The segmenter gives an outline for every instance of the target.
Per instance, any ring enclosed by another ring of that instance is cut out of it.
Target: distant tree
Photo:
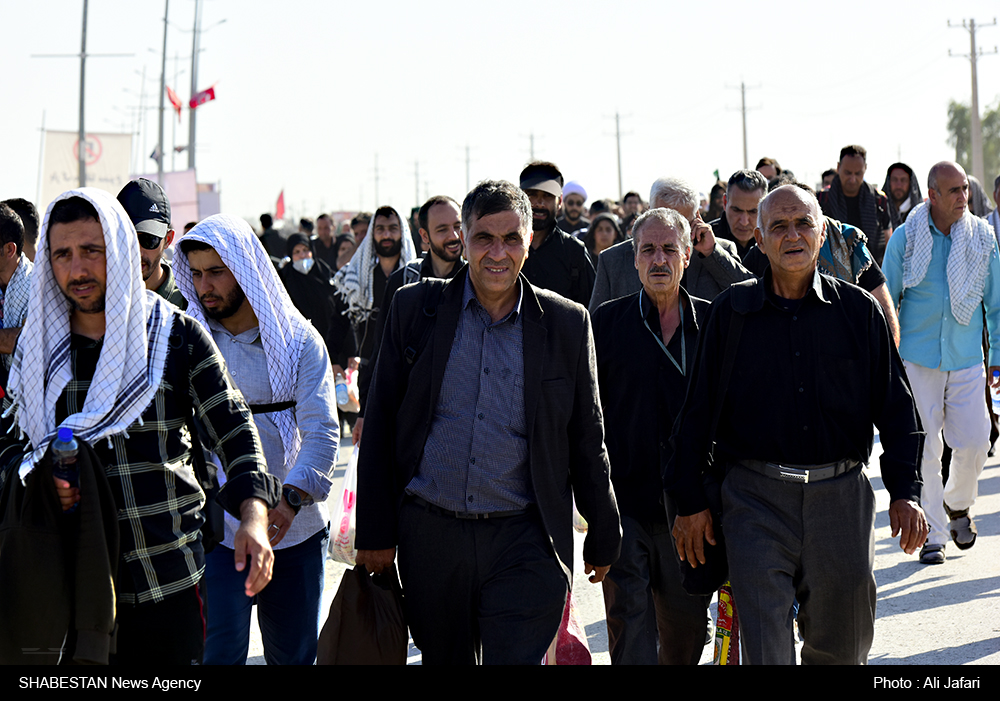
[[[992,107],[987,106],[981,118],[984,166],[986,179],[985,188],[991,194],[993,180],[1000,172],[1000,98]],[[948,125],[949,137],[947,143],[955,148],[956,154],[955,159],[967,172],[971,172],[971,130],[969,105],[951,101],[948,108]]]

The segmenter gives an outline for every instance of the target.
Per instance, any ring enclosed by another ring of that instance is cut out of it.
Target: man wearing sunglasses
[[[164,191],[157,183],[143,177],[126,184],[117,197],[135,227],[140,247],[142,274],[146,289],[153,291],[182,310],[187,309],[187,302],[177,287],[169,264],[163,260],[163,254],[171,244],[175,233],[171,226],[170,205]]]

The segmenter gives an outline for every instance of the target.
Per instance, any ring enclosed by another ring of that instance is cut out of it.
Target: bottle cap
[[[68,427],[60,427],[58,430],[58,440],[61,442],[67,443],[71,441],[74,437],[72,428]]]

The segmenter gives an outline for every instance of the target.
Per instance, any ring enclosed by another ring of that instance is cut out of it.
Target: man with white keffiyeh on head
[[[177,284],[189,303],[188,313],[209,330],[220,349],[235,382],[250,405],[261,438],[269,472],[283,481],[283,496],[278,506],[269,512],[269,536],[275,552],[275,575],[269,587],[253,600],[242,595],[241,583],[228,566],[237,523],[227,517],[225,539],[207,558],[209,612],[205,656],[205,664],[244,664],[247,658],[252,606],[256,602],[267,664],[312,664],[316,655],[320,601],[322,597],[328,517],[324,504],[331,487],[339,435],[333,376],[327,348],[316,329],[297,311],[259,239],[244,220],[226,215],[214,215],[201,222],[181,239],[174,263]]]
[[[121,542],[116,591],[117,652],[111,662],[133,664],[151,661],[181,664],[200,663],[204,644],[204,553],[201,540],[205,496],[192,467],[189,425],[199,423],[229,478],[217,498],[218,504],[241,519],[232,567],[243,574],[246,596],[255,596],[270,580],[273,556],[267,537],[267,508],[277,503],[278,486],[265,470],[259,438],[242,396],[229,381],[221,356],[203,328],[143,285],[136,232],[123,208],[110,194],[90,187],[65,192],[48,207],[38,246],[27,319],[15,355],[10,382],[15,424],[31,443],[24,444],[19,473],[23,481],[45,455],[59,428],[71,428],[76,439],[91,445],[106,472],[117,509]],[[65,510],[88,498],[88,494],[56,478],[56,490]]]
[[[923,484],[921,499],[931,529],[920,555],[921,564],[942,564],[945,560],[945,546],[949,535],[959,549],[971,548],[978,534],[969,513],[977,497],[978,481],[989,451],[990,421],[984,401],[984,384],[1000,385],[996,372],[1000,372],[1000,261],[996,239],[986,221],[969,213],[969,178],[958,163],[942,162],[932,167],[928,177],[929,202],[917,204],[889,241],[883,268],[893,303],[898,307],[901,333],[900,350],[926,437],[922,462]],[[947,483],[942,485],[942,434],[953,452]],[[984,323],[989,339],[989,355],[985,368],[982,346]]]
[[[364,365],[372,357],[377,313],[382,303],[388,277],[417,257],[406,221],[392,207],[384,206],[377,209],[369,224],[368,231],[349,263],[336,273],[333,284],[347,305],[347,313],[356,331],[360,356]]]

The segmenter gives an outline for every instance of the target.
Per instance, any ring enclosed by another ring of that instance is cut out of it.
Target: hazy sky
[[[749,166],[768,154],[810,184],[836,162],[840,147],[855,142],[869,149],[868,180],[881,186],[888,164],[901,159],[922,175],[938,160],[955,158],[946,130],[948,100],[971,100],[970,61],[947,55],[969,53],[969,32],[947,27],[970,17],[987,24],[997,13],[997,0],[958,2],[644,2],[442,2],[208,0],[204,7],[199,89],[217,83],[217,100],[198,109],[198,180],[220,184],[223,211],[253,219],[273,207],[282,188],[290,214],[315,216],[323,210],[375,209],[377,153],[379,203],[407,209],[435,193],[462,199],[466,190],[466,145],[471,183],[488,177],[515,180],[528,159],[531,134],[536,157],[553,160],[593,198],[619,196],[613,115],[621,113],[623,189],[647,192],[657,176],[682,176],[707,193],[717,168],[724,178],[743,165],[739,83],[747,83]],[[73,58],[32,58],[32,54],[79,53],[83,0],[0,0],[5,30],[0,55],[5,97],[0,116],[0,197],[36,197],[41,118],[51,130],[77,130],[79,61]],[[133,57],[87,59],[86,125],[90,132],[131,131],[145,67],[147,104],[157,105],[163,25],[163,0],[90,0],[87,53],[130,53]],[[194,0],[170,1],[167,79],[185,102],[190,96],[190,58]],[[987,55],[979,60],[980,109],[1000,101],[1000,55]],[[137,145],[147,156],[156,144],[157,112],[149,109]],[[978,44],[990,52],[1000,41],[1000,25],[980,30]],[[187,110],[176,143],[187,144]],[[142,169],[155,172],[155,162],[145,158]],[[165,140],[171,146],[170,111]],[[181,55],[175,87],[175,54]]]

